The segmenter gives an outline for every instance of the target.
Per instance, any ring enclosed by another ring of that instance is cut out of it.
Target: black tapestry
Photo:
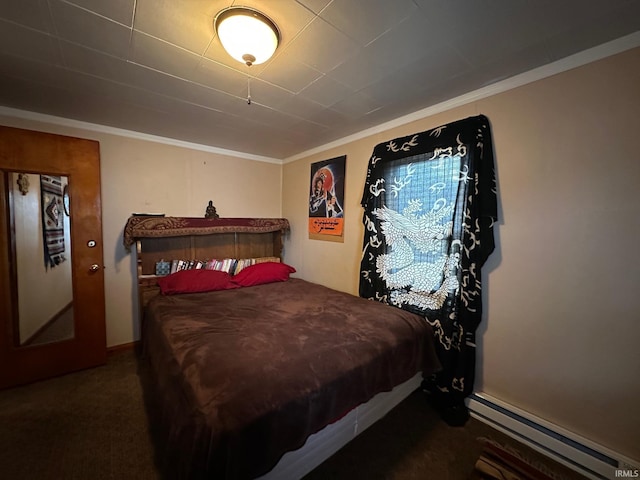
[[[449,423],[464,423],[468,415],[463,401],[473,390],[475,367],[475,332],[482,317],[481,268],[494,248],[493,225],[497,218],[497,204],[492,141],[488,119],[482,115],[454,122],[431,130],[377,145],[370,159],[362,201],[365,231],[362,255],[359,290],[362,297],[376,300],[423,315],[434,330],[439,357],[443,370],[423,382],[423,387]]]

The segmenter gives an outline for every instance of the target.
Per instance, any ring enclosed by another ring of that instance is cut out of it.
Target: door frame
[[[9,248],[11,239],[7,185],[4,173],[0,193],[0,364],[0,388],[27,383],[106,363],[106,333],[100,183],[100,166],[99,143],[95,141],[10,127],[0,126],[0,170],[39,174],[64,175],[69,178],[69,195],[71,199],[71,252],[75,334],[73,339],[43,345],[17,346],[14,320],[17,298],[12,279],[15,267]],[[89,241],[95,242],[95,246],[89,247]],[[91,265],[98,265],[99,269],[91,269]]]

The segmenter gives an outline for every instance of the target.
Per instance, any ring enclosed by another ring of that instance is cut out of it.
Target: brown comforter
[[[146,394],[155,404],[153,420],[161,439],[158,457],[171,478],[252,478],[270,470],[285,452],[301,447],[308,436],[340,418],[354,407],[408,379],[421,370],[426,374],[440,368],[433,349],[431,329],[422,318],[401,310],[297,279],[225,291],[155,297],[146,310],[143,336],[148,367],[144,369],[147,381]]]

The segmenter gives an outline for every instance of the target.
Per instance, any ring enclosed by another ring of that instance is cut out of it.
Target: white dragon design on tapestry
[[[390,249],[389,253],[379,255],[376,259],[376,270],[390,288],[399,289],[411,286],[408,291],[393,290],[390,297],[391,303],[398,305],[405,303],[428,309],[437,309],[441,308],[449,292],[455,291],[459,285],[455,272],[459,263],[459,254],[455,253],[448,255],[442,253],[443,247],[450,237],[453,221],[442,221],[450,218],[455,205],[442,205],[447,202],[441,198],[428,213],[422,213],[422,201],[412,199],[401,214],[385,206],[374,210],[373,214],[380,220],[382,233]],[[430,262],[416,262],[415,252],[434,255],[435,260]]]

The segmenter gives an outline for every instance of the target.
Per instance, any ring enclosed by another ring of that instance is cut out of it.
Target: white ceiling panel
[[[344,124],[348,121],[347,116],[335,110],[328,108],[323,108],[307,115],[306,120],[310,123],[323,126],[325,133],[329,134],[335,124]]]
[[[333,0],[297,0],[297,4],[298,3],[304,6],[314,13],[317,14],[321,13],[323,9],[325,9],[328,5],[332,3]]]
[[[356,91],[374,83],[378,82],[389,74],[390,71],[398,67],[394,64],[383,61],[381,57],[377,55],[375,48],[369,46],[358,51],[355,55],[332,70],[328,74],[329,77],[347,86]]]
[[[67,3],[105,17],[129,27],[133,27],[134,11],[136,0],[111,0],[107,1],[101,0],[64,0]],[[140,0],[137,0],[137,4],[140,5]],[[46,3],[47,0],[40,0]]]
[[[0,53],[6,54],[19,58],[24,58],[51,64],[56,65],[62,65],[62,59],[58,45],[58,40],[46,33],[32,30],[21,25],[0,20]],[[7,59],[10,65],[12,59]]]
[[[613,40],[633,34],[637,40],[640,29],[640,2],[636,0],[473,0],[269,0],[34,0],[0,1],[0,105],[277,159],[290,157],[357,132],[434,105]],[[224,50],[214,32],[213,19],[224,8],[239,3],[262,11],[278,24],[282,41],[271,61],[249,67],[232,59]],[[252,103],[246,103],[250,85]]]
[[[280,110],[297,117],[311,122],[315,122],[314,117],[324,111],[327,108],[316,102],[304,98],[299,95],[291,98],[280,106]]]
[[[48,9],[47,0],[22,0],[20,1],[6,1],[0,2],[0,17],[8,22],[15,23],[43,32],[53,32],[54,25]]]
[[[248,75],[238,71],[230,67],[205,58],[202,58],[195,71],[192,74],[184,73],[182,77],[203,85],[222,91],[237,97],[246,96],[246,87]]]
[[[256,2],[252,6],[266,15],[277,25],[280,32],[282,43],[282,51],[286,50],[287,47],[308,24],[313,21],[316,17],[313,12],[295,0],[268,0],[270,1]],[[234,2],[235,5],[247,5],[246,2],[238,1]]]
[[[406,18],[416,14],[418,10],[417,6],[410,0],[395,0],[391,2],[387,0],[351,0],[349,1],[335,1],[329,4],[322,13],[322,17],[339,30],[345,32],[361,46],[365,46]]]
[[[49,6],[55,25],[55,30],[60,38],[72,42],[112,55],[122,58],[127,58],[131,33],[131,28],[99,15],[58,0],[49,0]]]
[[[269,62],[264,70],[260,75],[260,78],[280,86],[288,90],[293,93],[298,93],[323,75],[322,73],[297,60],[293,54],[289,55],[286,51]],[[250,70],[245,71],[250,72]]]
[[[289,55],[293,54],[298,60],[323,73],[331,70],[354,55],[358,50],[358,46],[354,40],[350,39],[348,35],[340,31],[318,16],[297,36],[295,42],[289,45],[287,51]]]
[[[357,92],[331,105],[331,109],[343,114],[348,118],[358,119],[359,118],[369,114],[380,108],[382,105],[379,101],[364,93],[360,92]]]
[[[355,93],[354,89],[332,78],[328,75],[324,75],[308,86],[300,92],[300,96],[318,103],[318,104],[329,107],[338,101]]]
[[[134,62],[166,73],[170,75],[181,77],[188,77],[194,74],[201,60],[201,57],[187,50],[162,40],[137,31],[134,31],[131,43],[131,50],[130,59]]]
[[[59,40],[59,49],[64,59],[64,65],[70,70],[84,73],[101,78],[110,79],[116,82],[127,84],[129,80],[129,73],[132,68],[132,64],[125,59],[105,54],[65,40]]]
[[[156,38],[160,38],[167,42],[188,50],[199,55],[203,54],[211,42],[214,35],[213,21],[215,12],[209,11],[205,7],[215,2],[187,1],[137,0],[136,5],[136,16],[135,29]],[[218,1],[221,9],[230,3]]]

